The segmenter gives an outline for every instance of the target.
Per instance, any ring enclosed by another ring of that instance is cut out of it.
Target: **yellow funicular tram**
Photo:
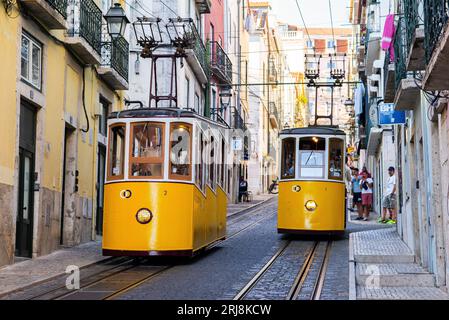
[[[200,116],[193,111],[170,108],[145,108],[112,113],[109,119],[107,170],[105,190],[103,237],[103,255],[143,256],[164,255],[191,256],[215,241],[226,237],[226,210],[229,191],[229,171],[225,160],[230,151],[224,133],[225,127]]]
[[[345,132],[333,127],[317,127],[287,129],[282,131],[280,135],[281,143],[281,158],[279,189],[278,226],[278,233],[312,233],[339,234],[344,232],[346,224],[346,190],[344,178],[345,144]]]

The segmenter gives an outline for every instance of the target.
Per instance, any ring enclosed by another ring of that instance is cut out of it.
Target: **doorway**
[[[34,203],[34,185],[35,177],[34,173],[35,165],[35,147],[36,111],[34,107],[24,102],[21,102],[20,111],[20,125],[19,148],[19,172],[18,195],[18,201],[16,227],[16,238],[15,255],[19,257],[32,257],[33,225]]]
[[[96,231],[97,235],[102,235],[103,219],[104,192],[105,171],[106,157],[106,147],[100,143],[98,146],[98,162],[97,166],[98,170],[97,179],[97,197]]]

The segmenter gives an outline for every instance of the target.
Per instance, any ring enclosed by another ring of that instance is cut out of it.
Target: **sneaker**
[[[359,217],[355,218],[355,220],[362,220],[364,218],[362,217]]]
[[[366,217],[362,219],[364,220],[362,221],[368,221],[368,218]]]
[[[378,218],[377,222],[380,223],[384,223],[385,222],[381,217],[379,218]]]
[[[386,223],[386,224],[391,225],[397,224],[396,223],[396,221],[394,220],[388,220]]]

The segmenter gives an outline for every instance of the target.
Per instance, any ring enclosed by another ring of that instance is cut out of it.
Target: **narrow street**
[[[287,300],[345,300],[349,299],[348,236],[351,232],[372,229],[377,227],[349,223],[347,231],[343,237],[285,236],[272,231],[276,229],[277,197],[260,206],[250,210],[235,214],[229,218],[228,224],[227,239],[215,244],[193,259],[165,258],[117,258],[107,259],[81,270],[80,290],[67,290],[65,286],[66,276],[44,282],[21,291],[1,297],[2,299],[45,300],[59,299],[64,300],[113,300]]]

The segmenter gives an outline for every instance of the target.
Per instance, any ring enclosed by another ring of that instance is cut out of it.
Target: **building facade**
[[[47,1],[6,2],[0,8],[0,40],[2,47],[0,58],[4,63],[0,77],[0,93],[4,102],[4,112],[0,120],[0,143],[3,151],[0,156],[0,265],[11,264],[19,258],[29,258],[47,254],[63,246],[70,246],[95,239],[96,234],[101,234],[102,190],[106,152],[106,120],[108,113],[123,108],[123,92],[128,86],[128,41],[122,36],[112,39],[107,30],[104,15],[111,5],[97,1]]]

